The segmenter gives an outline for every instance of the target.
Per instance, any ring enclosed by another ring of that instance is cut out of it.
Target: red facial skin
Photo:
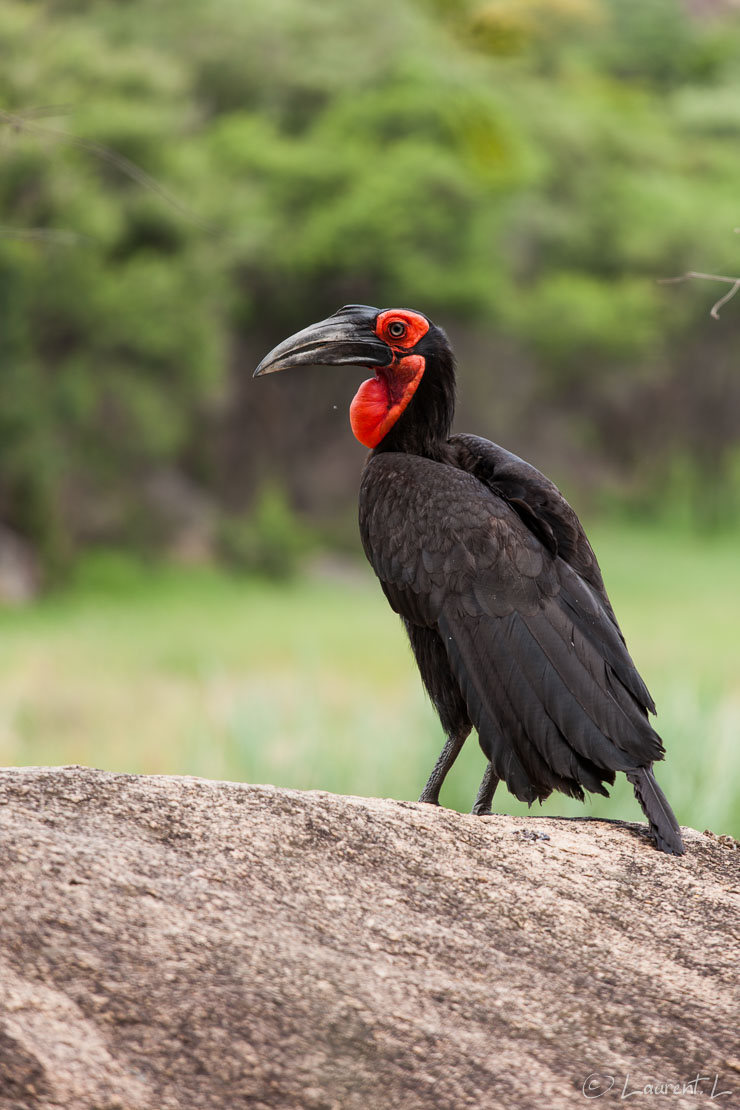
[[[421,315],[403,310],[389,310],[380,314],[376,321],[375,332],[393,350],[393,357],[389,365],[376,369],[376,376],[362,383],[350,406],[350,423],[355,436],[365,447],[372,448],[377,446],[404,411],[418,387],[425,369],[424,356],[403,353],[414,347],[429,329],[429,322]],[[402,336],[393,336],[389,328],[400,323],[406,327]]]

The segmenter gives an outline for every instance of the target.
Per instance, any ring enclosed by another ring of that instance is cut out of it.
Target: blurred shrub
[[[134,554],[119,550],[96,549],[87,553],[77,561],[69,584],[72,589],[90,596],[127,597],[140,592],[152,578],[152,566],[140,557]]]
[[[261,575],[275,580],[284,580],[293,576],[315,543],[313,533],[301,523],[292,510],[283,490],[275,485],[267,485],[261,490],[249,515],[226,517],[220,526],[218,538],[219,548],[226,563],[239,572]]]

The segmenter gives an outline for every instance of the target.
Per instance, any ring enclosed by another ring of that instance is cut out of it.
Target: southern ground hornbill
[[[426,688],[448,738],[419,800],[438,804],[440,788],[473,725],[489,762],[472,812],[488,815],[499,779],[521,801],[545,800],[554,789],[583,800],[585,791],[606,795],[617,771],[625,772],[647,817],[658,848],[679,855],[684,849],[676,819],[654,776],[651,764],[664,757],[663,745],[647,719],[655,705],[628,652],[604,586],[598,563],[576,515],[554,484],[532,466],[484,438],[450,433],[455,401],[455,362],[446,334],[420,312],[350,305],[282,342],[259,364],[255,376],[307,364],[348,364],[372,369],[375,375],[361,385],[350,407],[350,422],[357,440],[371,449],[361,481],[359,516],[364,549],[390,604],[403,620]]]

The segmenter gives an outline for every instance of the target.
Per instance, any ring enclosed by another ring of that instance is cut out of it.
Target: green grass
[[[234,578],[217,571],[135,567],[121,558],[92,560],[73,588],[28,608],[0,612],[0,764],[81,763],[110,769],[154,773],[183,773],[359,794],[416,798],[443,742],[439,723],[424,697],[404,634],[368,570],[282,586]],[[591,530],[610,593],[633,655],[658,703],[658,726],[669,752],[658,776],[683,823],[740,836],[740,585],[736,537],[704,543],[678,535],[630,528],[596,527]],[[483,756],[471,737],[442,794],[445,805],[469,809],[483,768]],[[557,795],[542,812],[637,818],[641,815],[625,782],[607,800],[597,799],[584,806]],[[517,814],[527,811],[500,787],[494,808]]]

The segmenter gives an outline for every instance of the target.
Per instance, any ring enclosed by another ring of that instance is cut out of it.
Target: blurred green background
[[[460,358],[458,428],[488,436],[529,459],[557,481],[589,527],[627,641],[657,701],[669,758],[658,774],[682,822],[740,835],[740,297],[712,320],[708,308],[730,287],[711,283],[657,284],[689,269],[735,276],[740,267],[740,11],[731,0],[327,0],[316,6],[293,0],[4,1],[0,13],[0,764],[81,762],[121,770],[188,773],[394,797],[417,796],[443,741],[400,628],[361,558],[354,506],[364,451],[351,437],[346,412],[362,374],[346,368],[316,368],[252,382],[252,368],[277,340],[349,302],[417,307],[447,329]],[[447,804],[469,809],[484,762],[471,739],[442,796]],[[638,817],[624,785],[585,809],[557,796],[548,812]],[[524,811],[500,789],[498,810]]]

